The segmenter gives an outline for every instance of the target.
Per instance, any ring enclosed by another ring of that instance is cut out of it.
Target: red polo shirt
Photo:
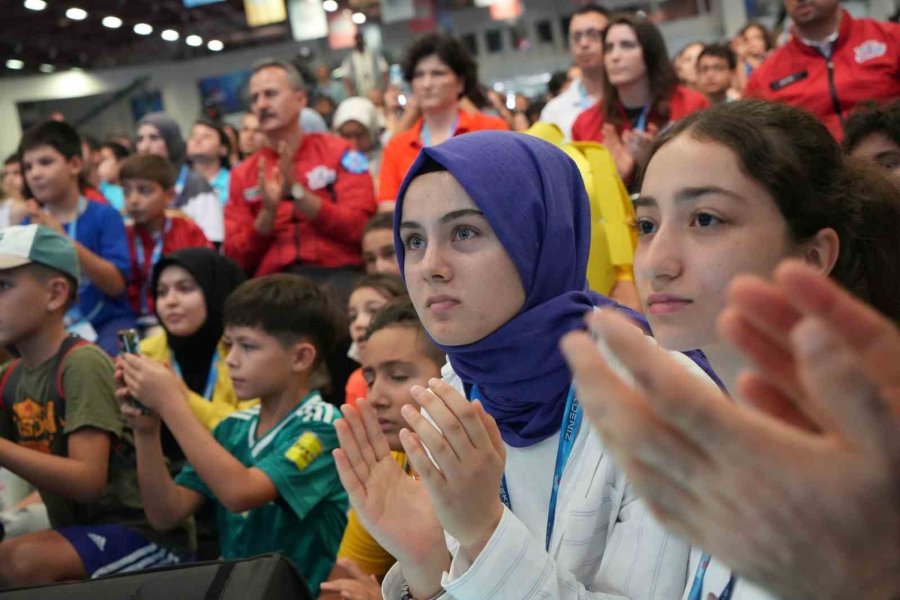
[[[247,272],[258,276],[277,272],[294,263],[323,267],[344,267],[362,265],[360,244],[364,227],[375,211],[373,183],[366,164],[360,164],[358,155],[344,139],[325,133],[305,133],[294,158],[294,179],[322,199],[321,208],[313,220],[295,212],[292,201],[285,200],[278,206],[273,232],[266,237],[255,230],[254,221],[261,208],[261,196],[258,184],[259,160],[264,157],[269,170],[277,168],[278,158],[275,150],[265,147],[249,157],[231,171],[229,199],[224,209],[225,229],[224,253],[242,265]]]
[[[772,101],[781,101],[806,110],[818,117],[839,141],[843,139],[843,122],[849,111],[864,100],[886,100],[900,97],[900,25],[866,19],[853,19],[848,12],[843,11],[837,38],[834,43],[831,59],[825,58],[818,49],[801,41],[795,32],[791,40],[773,53],[753,72],[748,82],[746,94]]]
[[[378,201],[395,201],[404,177],[416,158],[419,152],[424,146],[421,139],[421,133],[425,118],[421,118],[408,130],[394,135],[388,143],[383,152],[379,183]],[[508,124],[502,119],[480,113],[474,113],[458,110],[458,123],[454,136],[481,130],[509,130]]]

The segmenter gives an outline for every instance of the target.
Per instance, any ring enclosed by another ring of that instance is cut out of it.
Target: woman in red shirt
[[[575,141],[597,141],[605,144],[611,153],[622,178],[627,181],[633,176],[636,166],[646,154],[655,135],[668,124],[688,114],[709,106],[707,99],[700,93],[679,85],[676,74],[669,60],[665,42],[659,30],[650,22],[623,16],[613,20],[603,33],[604,61],[605,66],[603,100],[580,114],[573,125],[572,136]]]
[[[413,99],[423,114],[408,130],[395,134],[384,149],[378,189],[379,210],[392,208],[402,180],[422,148],[436,145],[454,136],[478,130],[493,129],[509,129],[508,124],[500,118],[460,109],[460,100],[478,87],[477,66],[463,45],[447,34],[430,34],[419,39],[408,48],[403,61],[404,77],[411,87]]]

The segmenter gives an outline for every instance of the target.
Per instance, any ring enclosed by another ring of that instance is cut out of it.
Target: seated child
[[[175,196],[175,171],[167,160],[157,155],[137,155],[125,160],[118,172],[125,198],[125,210],[133,223],[127,226],[127,231],[131,269],[131,277],[128,283],[128,298],[140,324],[146,327],[156,323],[153,304],[153,290],[151,284],[152,270],[162,257],[183,248],[194,247],[212,247],[200,227],[187,217],[177,213],[167,214],[166,208]]]
[[[366,343],[366,332],[373,317],[383,306],[393,299],[407,294],[403,281],[394,275],[382,274],[373,274],[361,277],[356,282],[348,300],[348,311],[349,331],[352,342],[348,355],[353,360],[361,363],[361,355]],[[359,398],[366,396],[367,388],[362,369],[359,368],[352,372],[345,387],[345,402],[352,404]]]
[[[80,272],[75,248],[64,235],[39,225],[8,227],[0,236],[0,343],[15,346],[21,358],[5,365],[0,376],[0,464],[35,486],[41,494],[53,529],[27,534],[0,542],[0,585],[29,585],[118,573],[179,562],[190,550],[188,535],[182,528],[159,534],[148,525],[138,495],[132,439],[116,406],[110,358],[95,346],[69,336],[64,325],[64,316],[75,295]]]
[[[383,273],[400,276],[399,264],[396,257],[393,234],[393,213],[382,212],[375,215],[366,224],[361,242],[363,263],[367,274]]]
[[[446,358],[426,334],[409,299],[404,297],[391,301],[375,315],[366,333],[367,346],[362,361],[362,372],[368,387],[367,401],[374,409],[392,452],[400,464],[407,468],[406,459],[399,438],[399,430],[408,426],[401,414],[402,406],[415,402],[409,389],[414,385],[425,386],[430,378],[439,378]],[[381,597],[381,587],[371,576],[382,579],[396,560],[364,529],[352,508],[338,554],[339,559],[327,582],[322,585],[323,594],[320,600],[341,598],[340,593],[355,591],[361,598],[364,589],[372,598]]]
[[[66,317],[69,328],[89,341],[94,341],[111,356],[118,352],[117,330],[134,326],[134,314],[126,299],[126,284],[130,275],[126,235],[121,216],[110,206],[89,200],[81,191],[78,177],[83,163],[81,140],[74,127],[64,122],[48,121],[37,125],[23,135],[19,148],[26,185],[35,201],[29,201],[28,222],[45,225],[68,236],[74,243],[82,273],[77,296],[78,302]]]
[[[339,417],[337,409],[323,402],[318,391],[309,387],[310,377],[337,336],[336,316],[325,292],[309,279],[280,273],[242,283],[226,301],[224,342],[228,348],[226,362],[238,399],[261,398],[258,406],[230,414],[210,433],[190,410],[183,385],[169,369],[146,356],[124,355],[120,358],[122,411],[134,425],[141,496],[150,522],[164,532],[196,512],[207,497],[216,503],[220,545],[224,558],[240,558],[279,550],[292,560],[315,593],[332,568],[346,522],[347,496],[338,479],[331,452],[338,446],[333,422]],[[173,481],[164,463],[159,431],[161,421],[167,425],[184,452],[189,463]],[[155,414],[146,416],[123,400],[130,394]]]

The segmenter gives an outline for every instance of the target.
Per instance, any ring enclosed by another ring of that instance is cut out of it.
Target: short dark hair
[[[220,143],[224,147],[226,151],[225,155],[220,157],[220,163],[223,168],[227,168],[230,166],[229,157],[232,149],[231,146],[231,142],[222,123],[207,117],[199,117],[194,123],[194,125],[201,125],[214,130],[218,134]]]
[[[414,329],[423,344],[426,356],[440,369],[446,361],[446,356],[434,343],[427,333],[422,324],[413,304],[409,298],[405,296],[392,300],[377,312],[366,330],[365,339],[369,340],[373,334],[380,330],[395,326]]]
[[[101,145],[98,139],[92,135],[81,131],[80,136],[84,145],[85,145],[92,151],[100,151]]]
[[[697,59],[697,64],[704,56],[708,56],[725,59],[731,71],[735,70],[737,66],[737,59],[735,53],[728,45],[722,44],[709,44],[704,46]]]
[[[586,14],[596,13],[608,17],[611,12],[602,5],[594,2],[590,2],[579,7],[571,16],[573,17]]]
[[[604,49],[609,32],[614,26],[625,25],[632,29],[642,50],[652,99],[651,111],[660,122],[660,126],[670,120],[670,99],[678,83],[677,75],[669,59],[665,41],[659,29],[652,22],[626,15],[621,15],[612,19],[602,34]],[[623,122],[622,112],[619,108],[618,92],[604,72],[602,109],[604,121],[620,126]]]
[[[443,33],[431,33],[416,40],[407,48],[402,64],[404,78],[408,83],[412,82],[417,65],[420,61],[429,56],[435,55],[451,69],[463,82],[462,96],[468,96],[478,85],[477,65],[463,44],[451,36]]]
[[[322,363],[334,347],[339,334],[337,313],[331,295],[309,278],[293,274],[273,274],[249,280],[240,285],[227,299],[224,306],[223,321],[225,326],[242,326],[258,328],[278,339],[285,347],[302,339],[308,339],[316,349],[317,354],[313,368]]]
[[[18,152],[12,152],[4,161],[4,166],[11,164],[17,163],[21,163],[21,158]]]
[[[24,153],[42,146],[50,146],[63,155],[67,161],[75,157],[82,158],[81,137],[73,126],[65,122],[52,120],[39,123],[24,133],[19,145],[18,154],[20,161]]]
[[[882,133],[896,144],[900,146],[900,99],[881,104],[870,102],[858,105],[851,114],[845,124],[843,146],[844,151],[849,154],[867,137],[876,133]]]
[[[119,161],[123,160],[129,157],[130,153],[128,149],[122,144],[118,142],[113,140],[109,140],[102,144],[101,148],[108,148]]]
[[[403,282],[398,276],[385,273],[375,273],[359,277],[354,283],[351,293],[363,288],[371,288],[378,292],[386,298],[391,299],[407,295],[407,291]]]
[[[375,214],[366,224],[363,231],[363,235],[373,231],[388,229],[389,230],[393,230],[393,221],[394,217],[392,213],[385,212],[381,212]]]
[[[168,160],[159,155],[134,155],[124,161],[120,168],[119,177],[121,182],[137,179],[142,179],[156,182],[163,188],[167,190],[174,188],[176,180],[176,174],[174,168]]]
[[[567,71],[561,70],[553,73],[550,78],[547,84],[547,92],[554,97],[560,94],[563,87],[568,80],[568,75]]]

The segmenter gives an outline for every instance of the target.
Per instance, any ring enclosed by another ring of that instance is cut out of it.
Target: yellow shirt
[[[378,543],[368,532],[356,516],[355,511],[351,509],[348,513],[348,522],[338,552],[338,558],[351,558],[365,573],[374,575],[380,579],[384,577],[397,560],[383,548]],[[396,461],[406,470],[408,468],[405,452],[390,452]]]
[[[235,411],[246,409],[258,404],[258,399],[240,401],[235,394],[225,360],[226,353],[220,344],[217,365],[217,376],[212,397],[209,401],[193,391],[189,391],[188,403],[198,420],[208,429],[212,431],[220,421]],[[171,353],[168,345],[165,331],[142,340],[140,346],[141,354],[166,365],[172,367],[170,360]]]

